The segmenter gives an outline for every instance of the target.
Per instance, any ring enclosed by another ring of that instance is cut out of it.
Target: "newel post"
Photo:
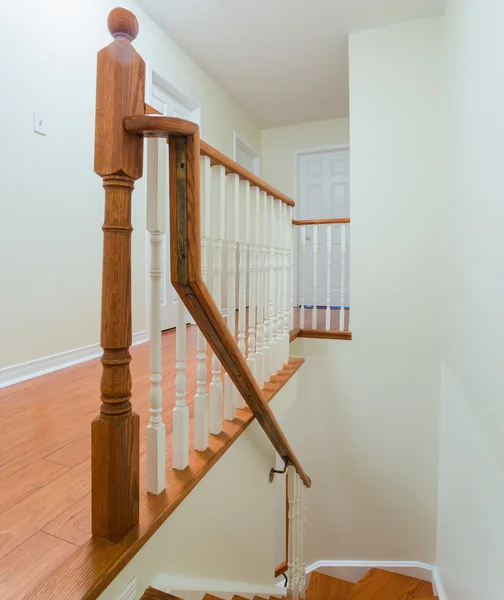
[[[123,122],[125,117],[144,112],[145,63],[130,44],[138,35],[138,23],[136,17],[126,9],[116,7],[108,16],[108,28],[115,41],[98,53],[95,143],[95,172],[102,177],[105,191],[105,206],[102,286],[101,343],[103,349],[100,413],[92,423],[92,534],[116,543],[139,523],[139,416],[132,412],[131,398],[130,349],[132,341],[131,286],[131,198],[135,180],[141,177],[143,160],[143,138],[125,132]]]

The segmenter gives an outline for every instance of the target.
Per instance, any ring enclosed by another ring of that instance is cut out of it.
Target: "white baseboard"
[[[355,583],[362,577],[372,568],[378,568],[428,581],[433,584],[434,594],[438,596],[440,600],[448,600],[443,589],[438,569],[435,566],[424,563],[412,561],[348,561],[320,560],[310,565],[305,569],[308,576],[312,571],[319,570],[327,574]]]
[[[27,362],[0,369],[0,388],[5,387],[65,368],[100,357],[102,353],[102,347],[98,344],[92,345],[67,351]],[[133,346],[143,343],[148,341],[148,331],[142,331],[137,333],[133,334]]]

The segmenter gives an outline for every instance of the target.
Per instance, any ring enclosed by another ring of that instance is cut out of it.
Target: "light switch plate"
[[[34,125],[34,132],[45,136],[47,132],[46,129],[46,122],[44,114],[39,111],[35,110],[33,111]]]

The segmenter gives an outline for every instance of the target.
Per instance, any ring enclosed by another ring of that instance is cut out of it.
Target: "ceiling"
[[[264,128],[348,116],[348,33],[442,13],[446,0],[136,0],[178,45],[252,117],[259,127]]]

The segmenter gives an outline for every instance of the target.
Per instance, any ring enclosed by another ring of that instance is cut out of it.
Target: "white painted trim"
[[[97,358],[102,355],[102,347],[98,344],[91,345],[67,351],[4,368],[0,370],[0,388],[5,387],[78,364]],[[148,333],[146,330],[133,334],[133,346],[144,343],[148,341]]]
[[[429,581],[433,584],[434,594],[438,596],[440,600],[448,600],[442,586],[440,575],[437,567],[429,564],[415,561],[354,561],[332,560],[320,560],[308,566],[305,572],[307,575],[316,570],[323,568],[332,568],[340,572],[334,574],[348,581],[357,582],[366,572],[372,568],[381,568],[396,573],[410,576]]]
[[[258,151],[234,130],[233,151],[233,159],[236,163],[237,154],[236,150],[238,145],[239,146],[253,157],[253,174],[259,177],[260,173],[260,155]]]

